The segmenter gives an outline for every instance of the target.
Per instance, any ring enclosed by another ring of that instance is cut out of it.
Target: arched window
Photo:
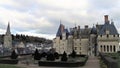
[[[101,53],[102,51],[102,44],[100,47]]]
[[[112,52],[112,45],[110,45],[110,52]]]
[[[106,50],[106,48],[104,44],[104,53]]]
[[[109,46],[107,44],[107,52],[109,52]]]
[[[116,51],[115,44],[113,48],[114,52]]]

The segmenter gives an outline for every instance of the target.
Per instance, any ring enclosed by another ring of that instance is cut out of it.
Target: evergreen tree
[[[77,57],[76,56],[76,52],[73,50],[70,56],[73,58]]]
[[[64,50],[64,52],[61,58],[61,61],[67,61],[68,60],[66,52]]]
[[[36,49],[34,55],[34,60],[40,60],[41,59],[41,55],[39,53],[38,49]]]
[[[55,59],[59,59],[59,54],[56,52],[54,53]]]
[[[47,54],[47,58],[45,58],[49,61],[54,61],[55,59],[55,58],[54,54],[50,53],[51,54]]]
[[[18,57],[18,56],[15,51],[16,50],[13,50],[11,55],[11,59],[17,59]]]
[[[46,57],[47,55],[47,53],[46,52],[42,52],[41,57]]]

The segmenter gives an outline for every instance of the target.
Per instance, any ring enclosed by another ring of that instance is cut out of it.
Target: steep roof
[[[81,29],[81,35],[80,33],[81,37],[82,38],[88,38],[90,34],[91,30],[91,28],[87,28],[89,29]]]
[[[105,23],[101,28],[98,34],[101,35],[105,35],[106,34],[106,30],[109,30],[109,34],[111,35],[115,35],[119,33],[118,32],[114,24],[114,23],[109,24],[111,23]]]
[[[8,21],[7,32],[6,30],[6,35],[10,35],[11,34],[10,29],[10,25]]]
[[[62,34],[61,29],[63,26],[63,24],[60,24],[60,25],[57,32],[56,36],[61,36]]]
[[[90,34],[97,34],[97,29],[93,26],[91,30]]]
[[[60,25],[57,32],[56,36],[62,36],[62,32],[65,32],[68,37],[69,33],[68,29],[67,28],[66,30],[63,24],[60,24]]]

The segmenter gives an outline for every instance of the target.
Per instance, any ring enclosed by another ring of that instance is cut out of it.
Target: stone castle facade
[[[85,28],[80,28],[80,26],[76,27],[76,25],[74,28],[70,28],[69,30],[65,28],[66,27],[62,24],[60,24],[60,25],[57,32],[56,36],[57,37],[53,39],[53,47],[58,53],[62,54],[64,51],[68,53],[66,54],[70,54],[74,49],[77,53],[78,54],[93,55],[95,56],[98,55],[99,52],[108,53],[113,53],[118,51],[119,49],[119,34],[115,26],[113,21],[110,22],[108,18],[108,15],[105,15],[104,18],[105,22],[104,20],[104,24],[96,24],[96,26],[94,26],[91,28],[90,28],[86,25],[85,24]]]

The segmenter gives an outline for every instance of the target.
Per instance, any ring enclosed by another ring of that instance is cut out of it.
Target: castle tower
[[[12,47],[12,38],[10,30],[10,24],[8,23],[7,29],[6,33],[4,37],[4,48],[7,49],[11,49]]]

